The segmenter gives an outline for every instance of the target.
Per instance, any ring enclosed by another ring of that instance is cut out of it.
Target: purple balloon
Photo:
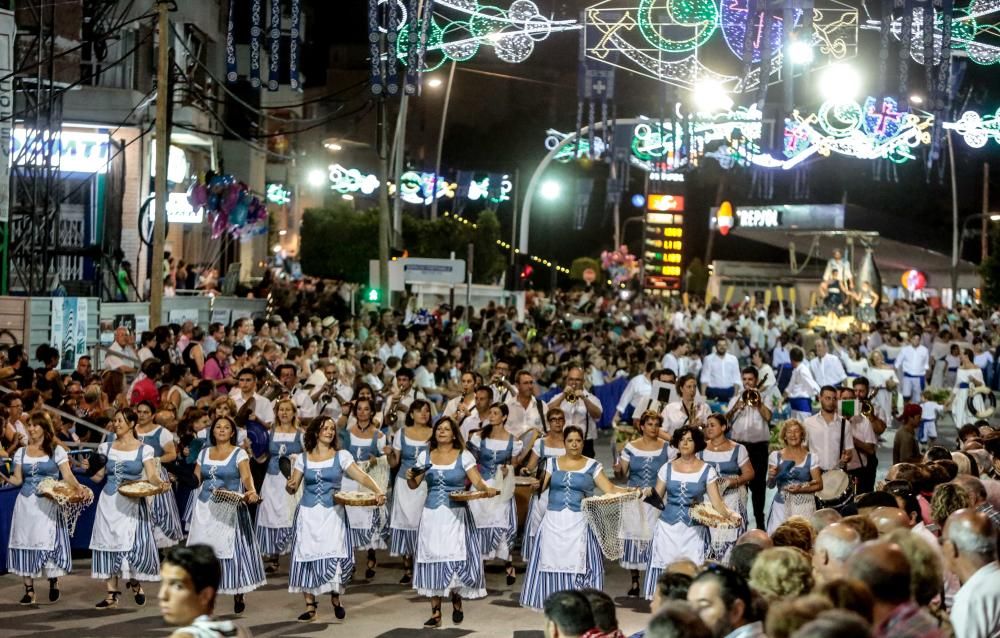
[[[188,200],[192,207],[196,209],[200,208],[206,205],[208,201],[209,195],[207,187],[203,184],[195,183],[189,188],[188,195]]]
[[[219,239],[225,231],[227,226],[227,214],[221,213],[216,215],[212,223],[212,228],[211,239]]]
[[[233,209],[240,201],[240,189],[234,185],[227,189],[222,199],[220,207],[223,212],[227,213],[231,213]]]

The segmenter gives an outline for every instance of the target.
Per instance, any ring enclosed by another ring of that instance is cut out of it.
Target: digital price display
[[[643,257],[645,273],[645,287],[650,290],[675,291],[681,289],[683,239],[684,197],[680,195],[664,194],[648,194],[647,199],[647,211],[645,217],[645,231]]]

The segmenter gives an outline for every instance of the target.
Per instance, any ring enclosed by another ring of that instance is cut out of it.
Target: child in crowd
[[[922,412],[921,421],[917,433],[918,441],[922,444],[934,445],[937,434],[936,423],[938,416],[944,411],[945,406],[931,399],[931,394],[930,390],[925,390],[922,394],[921,408]]]

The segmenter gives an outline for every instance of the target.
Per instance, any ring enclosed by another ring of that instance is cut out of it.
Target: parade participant
[[[427,402],[427,398],[422,391],[414,387],[414,371],[408,368],[400,368],[395,374],[396,384],[389,394],[389,400],[384,409],[382,423],[393,428],[393,430],[398,429],[398,423],[401,415],[405,416],[412,402],[419,399]]]
[[[741,385],[741,379],[739,361],[733,354],[727,352],[728,348],[728,342],[721,338],[716,341],[715,351],[704,358],[701,371],[701,393],[708,400],[714,400],[728,402]]]
[[[634,488],[655,488],[657,474],[661,466],[676,457],[676,450],[659,437],[663,417],[655,412],[647,412],[640,416],[639,429],[641,437],[626,444],[614,469],[616,474],[623,473],[628,477],[627,486]],[[641,532],[652,531],[660,512],[651,505],[645,502],[636,504],[639,520],[631,520],[623,515],[622,533],[624,538],[622,558],[619,562],[620,566],[631,571],[631,587],[626,595],[640,596],[640,570],[644,570],[648,564],[650,547],[649,536]]]
[[[871,390],[868,394],[873,405],[875,415],[884,423],[889,423],[896,411],[894,404],[894,393],[899,387],[899,378],[896,370],[893,366],[886,363],[882,351],[876,350],[869,355],[869,361],[870,365],[867,377],[870,383]]]
[[[862,281],[860,290],[854,295],[854,299],[857,304],[855,315],[859,322],[865,327],[872,325],[877,319],[877,314],[876,309],[880,301],[880,296],[873,290],[870,282],[866,280]]]
[[[134,434],[138,420],[134,411],[126,408],[117,412],[111,422],[114,441],[102,443],[98,448],[98,454],[107,458],[107,464],[93,476],[93,481],[100,482],[106,475],[107,481],[98,500],[89,548],[92,552],[92,578],[106,580],[107,596],[95,606],[99,609],[117,608],[120,594],[119,582],[122,577],[127,579],[126,585],[130,588],[138,605],[145,605],[145,593],[139,581],[153,582],[159,580],[158,558],[150,512],[145,498],[132,499],[120,494],[118,489],[122,482],[143,478],[156,486],[161,485],[152,447],[141,443]]]
[[[598,540],[589,526],[581,508],[583,498],[593,495],[595,487],[607,494],[629,491],[612,484],[604,474],[602,464],[583,455],[584,439],[583,433],[578,427],[566,426],[563,431],[565,455],[548,460],[541,488],[549,490],[549,502],[530,556],[520,600],[522,606],[541,610],[546,597],[559,590],[588,588],[603,589],[604,579],[603,558]]]
[[[965,349],[961,354],[959,367],[955,375],[955,384],[952,390],[952,396],[950,402],[950,406],[955,427],[959,428],[974,420],[974,415],[969,414],[967,406],[970,389],[984,385],[983,372],[973,361],[973,353],[971,349]]]
[[[704,562],[709,539],[707,528],[693,520],[690,515],[690,508],[702,501],[706,493],[714,509],[721,515],[733,521],[740,516],[726,507],[717,485],[718,475],[714,468],[696,456],[706,448],[704,436],[698,427],[686,425],[674,432],[671,443],[679,452],[679,457],[659,468],[656,485],[653,489],[666,505],[660,514],[652,538],[649,562],[646,572],[643,596],[648,600],[652,599],[660,574],[672,563],[679,560],[689,560],[698,566]]]
[[[584,455],[592,458],[595,454],[595,443],[597,432],[596,424],[600,419],[603,413],[603,409],[599,400],[583,388],[584,372],[582,368],[573,366],[566,372],[566,386],[563,391],[552,398],[547,405],[549,409],[557,407],[562,409],[566,417],[566,427],[574,426],[580,428],[585,434]]]
[[[239,371],[237,377],[238,387],[231,391],[229,395],[238,411],[248,402],[253,402],[250,411],[250,417],[266,426],[274,422],[274,414],[271,402],[257,392],[257,386],[258,380],[257,375],[252,368],[246,367]]]
[[[10,571],[22,577],[25,590],[20,605],[30,605],[35,603],[34,578],[47,578],[49,583],[49,602],[58,601],[60,594],[58,579],[72,571],[72,560],[67,522],[56,502],[37,493],[39,484],[47,478],[65,481],[79,493],[84,490],[73,474],[66,450],[57,444],[55,429],[48,415],[42,411],[30,415],[27,426],[28,444],[13,454],[13,471],[10,477],[0,476],[0,484],[4,481],[15,487],[20,487],[13,509],[7,555],[7,563]]]
[[[815,382],[821,386],[827,385],[837,387],[843,382],[847,375],[839,358],[828,351],[828,345],[825,338],[819,338],[815,343],[816,357],[808,363]]]
[[[517,390],[517,394],[509,399],[506,404],[510,415],[506,424],[506,429],[523,443],[526,451],[530,451],[534,439],[545,432],[547,407],[545,403],[535,395],[535,380],[532,374],[526,370],[520,370],[515,375],[515,386]]]
[[[345,475],[374,493],[382,505],[385,501],[385,495],[379,487],[355,462],[354,458],[345,450],[338,450],[336,424],[330,417],[319,417],[312,420],[302,438],[304,452],[295,456],[292,472],[285,487],[288,494],[294,494],[302,487],[302,497],[295,514],[289,582],[289,593],[302,592],[307,610],[297,617],[299,621],[306,622],[316,619],[318,605],[316,596],[330,594],[336,618],[342,619],[347,615],[340,598],[353,574],[355,561],[343,506],[335,504],[334,495],[341,490]]]
[[[732,399],[729,404],[726,417],[730,424],[729,435],[732,440],[746,449],[753,471],[749,484],[751,494],[753,511],[757,528],[762,529],[764,525],[764,510],[766,494],[766,473],[772,413],[765,400],[765,391],[757,390],[758,378],[758,370],[752,366],[742,370],[743,394]],[[748,404],[744,397],[757,400],[755,404]],[[758,392],[755,398],[752,392]]]
[[[508,474],[514,471],[515,459],[520,455],[523,444],[505,429],[509,411],[505,404],[495,403],[489,408],[488,421],[479,432],[473,433],[469,440],[469,449],[477,460],[482,478],[491,486],[499,489]],[[513,499],[501,505],[485,500],[469,502],[469,507],[479,534],[483,560],[499,559],[505,561],[506,581],[508,586],[513,585],[516,577],[511,555],[517,531],[517,520]]]
[[[902,374],[901,392],[905,402],[919,403],[921,394],[925,386],[929,363],[929,353],[926,347],[920,343],[921,338],[919,333],[915,332],[909,335],[908,342],[900,351],[894,363],[895,368]]]
[[[665,440],[670,441],[674,432],[683,426],[692,425],[698,427],[704,424],[711,411],[708,405],[697,398],[697,382],[694,376],[686,375],[677,379],[676,386],[680,394],[680,401],[669,403],[662,410],[663,424],[659,436]]]
[[[407,484],[406,471],[415,467],[416,459],[422,451],[426,450],[433,432],[430,425],[431,417],[431,408],[428,402],[416,399],[411,405],[406,417],[405,428],[393,438],[392,449],[389,456],[390,464],[397,472],[393,488],[390,521],[390,555],[403,557],[405,572],[399,584],[408,585],[412,583],[412,561],[417,547],[417,530],[427,494],[427,487],[423,483],[415,490],[411,490]]]
[[[308,390],[299,386],[299,377],[297,367],[289,362],[277,366],[274,371],[282,386],[282,396],[290,397],[295,407],[297,418],[308,419],[316,416],[317,407]]]
[[[846,466],[847,472],[855,479],[858,493],[874,492],[877,463],[877,451],[879,439],[869,419],[864,414],[856,413],[848,418],[853,445],[851,453],[851,457]],[[855,399],[855,391],[851,388],[842,388],[839,395],[840,401],[847,401]]]
[[[347,429],[348,435],[346,449],[356,461],[364,468],[376,462],[377,458],[387,455],[391,449],[385,434],[378,430],[372,419],[375,408],[369,399],[359,398],[355,402],[353,413],[357,421]],[[376,550],[387,548],[386,510],[382,505],[369,507],[350,507],[347,511],[353,550],[367,550],[366,579],[373,579],[377,565]],[[343,480],[343,490],[350,492],[359,490],[360,485],[349,476]]]
[[[843,355],[842,360],[846,376],[853,380],[858,378],[867,376],[870,365],[867,359],[861,355],[857,345],[851,344],[847,348]]]
[[[764,349],[754,349],[751,353],[750,365],[756,369],[758,382],[754,388],[764,393],[773,393],[780,394],[777,390],[777,377],[775,372],[771,365],[767,363]]]
[[[704,431],[707,447],[696,455],[713,468],[719,478],[715,485],[728,509],[739,514],[743,525],[735,529],[709,527],[710,544],[708,550],[707,560],[712,560],[726,564],[737,539],[747,528],[747,485],[754,479],[755,471],[750,461],[748,453],[744,446],[729,439],[729,423],[724,414],[713,414],[707,419]]]
[[[442,412],[442,416],[455,416],[461,408],[467,414],[471,413],[475,406],[476,400],[475,392],[476,388],[481,382],[477,373],[470,371],[464,371],[460,377],[460,382],[461,394],[449,400],[446,404]]]
[[[783,423],[779,432],[779,439],[783,445],[781,449],[771,453],[768,463],[767,474],[767,488],[777,488],[768,516],[766,530],[769,535],[793,515],[808,517],[815,511],[815,500],[812,495],[822,488],[821,469],[815,462],[806,445],[805,429],[799,421],[791,419]]]
[[[230,621],[216,621],[211,618],[221,577],[221,567],[210,546],[204,545],[191,545],[184,547],[174,547],[167,550],[160,568],[162,583],[158,595],[160,611],[163,618],[167,623],[179,627],[170,634],[169,638],[246,638],[249,634],[239,628]]]
[[[506,403],[508,399],[516,393],[517,389],[510,383],[509,379],[511,372],[511,366],[509,361],[503,358],[498,358],[494,366],[489,385],[493,393],[491,403]]]
[[[812,414],[812,400],[820,391],[821,386],[814,380],[809,366],[803,363],[804,354],[801,348],[793,347],[789,353],[792,369],[792,375],[784,391],[784,395],[791,409],[791,417],[795,419],[806,419]]]
[[[474,406],[471,410],[463,406],[459,407],[453,417],[460,427],[463,440],[468,440],[471,434],[481,429],[488,420],[489,407],[492,403],[493,391],[489,386],[481,385],[474,392],[475,401]]]
[[[254,504],[259,500],[250,472],[250,460],[245,450],[236,446],[237,435],[235,422],[229,416],[215,419],[209,433],[210,446],[200,452],[194,473],[201,485],[193,507],[188,542],[192,544],[202,543],[212,547],[221,564],[222,578],[218,594],[234,594],[234,613],[241,614],[245,609],[245,595],[266,583],[261,554],[247,508],[242,505],[236,508],[235,515],[228,515],[226,509],[213,506],[213,494],[216,489],[244,494],[245,503]]]
[[[479,537],[470,513],[464,502],[449,499],[450,493],[464,490],[467,480],[478,490],[486,491],[494,497],[499,493],[483,480],[476,468],[475,458],[464,447],[457,424],[450,417],[444,417],[435,424],[428,450],[420,452],[415,467],[408,470],[405,474],[410,490],[416,490],[423,481],[427,481],[428,491],[419,523],[413,585],[419,595],[431,597],[432,616],[424,624],[425,628],[441,626],[441,598],[449,596],[453,606],[452,619],[457,625],[464,620],[463,599],[485,598],[486,591]]]
[[[921,420],[917,432],[917,439],[919,443],[931,446],[935,446],[937,435],[937,420],[944,411],[946,407],[933,399],[933,393],[929,390],[925,390],[922,395],[922,401],[920,405],[921,411]]]
[[[663,357],[661,363],[661,368],[673,371],[675,375],[681,376],[687,373],[686,367],[689,344],[684,338],[678,338],[673,341],[669,350]]]
[[[302,432],[295,403],[288,397],[275,402],[276,421],[268,434],[268,445],[266,453],[256,459],[258,463],[267,463],[267,469],[261,487],[261,503],[258,507],[256,521],[256,537],[265,561],[267,575],[277,572],[280,556],[290,552],[293,521],[293,503],[285,491],[285,479],[280,470],[281,458],[287,458],[290,463],[294,463],[295,457],[302,452]]]
[[[142,443],[151,447],[159,465],[159,477],[161,481],[169,483],[169,477],[164,465],[175,461],[178,456],[173,432],[155,423],[153,419],[153,407],[148,401],[143,401],[133,408],[138,419],[135,430],[135,435]],[[166,548],[174,545],[184,537],[176,497],[172,489],[148,498],[148,502],[154,526],[154,539],[158,548]],[[112,433],[107,439],[112,442],[115,437]]]
[[[820,412],[809,417],[802,423],[814,463],[824,472],[843,467],[851,460],[854,443],[852,433],[845,418],[841,417],[837,410],[838,393],[835,387],[825,386],[820,390]]]
[[[561,409],[553,408],[547,413],[548,429],[546,435],[535,440],[531,450],[525,458],[521,471],[522,476],[536,476],[540,467],[544,469],[547,459],[562,456],[566,453],[563,442],[563,431],[565,423],[565,416]],[[537,537],[538,529],[547,507],[549,494],[547,490],[541,491],[535,490],[529,501],[521,550],[521,555],[526,558],[530,557],[532,547]]]
[[[652,391],[652,375],[656,368],[656,362],[651,360],[646,362],[644,371],[641,373],[631,378],[619,400],[616,409],[613,419],[616,423],[629,413],[629,408],[635,408],[642,397],[646,397],[650,395]],[[632,419],[625,419],[629,421]]]

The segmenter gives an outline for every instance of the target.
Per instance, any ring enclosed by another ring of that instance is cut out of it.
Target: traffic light
[[[370,288],[367,292],[366,297],[366,301],[369,303],[380,304],[381,300],[381,291],[377,288]]]
[[[526,264],[521,270],[520,277],[522,280],[526,280],[532,276],[534,268],[530,264]]]

